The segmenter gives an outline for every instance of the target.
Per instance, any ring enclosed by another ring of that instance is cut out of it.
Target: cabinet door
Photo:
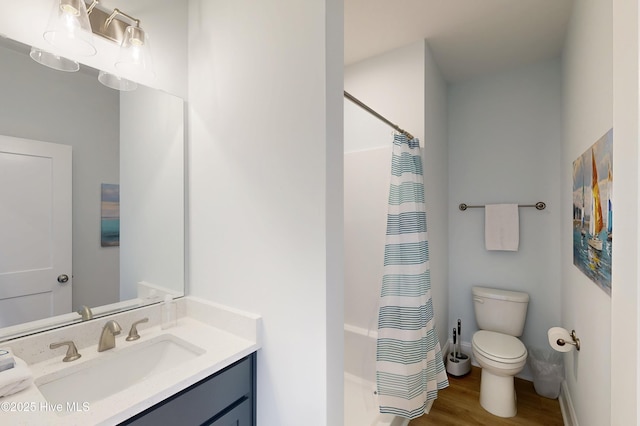
[[[211,423],[206,423],[206,425],[215,426],[250,426],[252,421],[252,408],[250,399],[245,399],[242,403],[238,405],[233,409],[221,417]]]

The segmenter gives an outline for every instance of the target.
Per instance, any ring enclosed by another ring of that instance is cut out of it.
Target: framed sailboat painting
[[[573,162],[573,264],[609,295],[611,295],[611,278],[614,200],[612,188],[613,184],[612,153],[613,129],[611,129]]]

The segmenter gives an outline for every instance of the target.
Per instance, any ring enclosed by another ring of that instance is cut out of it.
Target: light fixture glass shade
[[[137,83],[134,82],[115,75],[101,70],[99,73],[98,78],[99,82],[108,87],[116,90],[125,91],[134,91],[137,87]]]
[[[96,54],[96,50],[93,44],[93,37],[85,2],[82,0],[54,0],[54,2],[46,31],[44,32],[43,37],[54,46],[62,51],[72,54],[84,56],[91,56]]]
[[[153,66],[148,36],[144,30],[139,27],[130,26],[126,28],[117,59],[115,63],[115,68],[125,76],[133,78],[152,78],[156,75],[153,70]]]
[[[34,47],[31,47],[30,53],[30,57],[35,61],[50,68],[67,72],[75,72],[79,70],[79,63],[73,60],[68,59]]]

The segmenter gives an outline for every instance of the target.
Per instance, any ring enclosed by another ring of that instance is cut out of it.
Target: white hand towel
[[[2,397],[10,395],[25,389],[31,385],[33,381],[33,377],[30,369],[25,361],[19,358],[14,355],[15,367],[10,369],[0,372],[0,397]]]
[[[494,204],[485,206],[485,246],[487,250],[517,251],[519,244],[519,225],[518,204]]]

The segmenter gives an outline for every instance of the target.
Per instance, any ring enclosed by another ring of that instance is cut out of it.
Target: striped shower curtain
[[[381,413],[389,413],[411,419],[424,415],[429,401],[436,399],[439,390],[449,386],[435,326],[431,294],[429,258],[421,151],[418,139],[408,140],[405,135],[397,134],[394,139],[391,182],[389,195],[383,281],[382,285],[378,321],[377,360],[377,386]]]

